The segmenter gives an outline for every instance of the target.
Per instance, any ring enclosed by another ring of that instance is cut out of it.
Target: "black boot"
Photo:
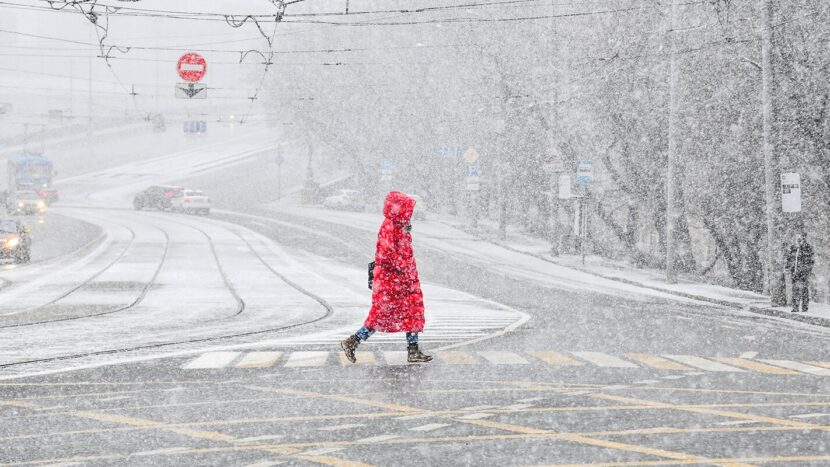
[[[347,359],[352,363],[356,363],[356,357],[355,352],[360,342],[356,335],[353,335],[348,338],[342,341],[341,341],[340,345],[344,352]]]
[[[423,363],[428,362],[432,360],[432,356],[427,355],[421,352],[418,347],[418,344],[408,344],[408,354],[407,363]]]

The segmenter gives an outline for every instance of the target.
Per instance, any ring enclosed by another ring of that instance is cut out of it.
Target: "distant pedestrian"
[[[808,280],[813,268],[814,261],[813,250],[806,238],[806,233],[802,232],[797,235],[795,244],[791,245],[786,255],[786,267],[792,278],[792,312],[807,312],[809,307],[810,295]]]
[[[363,326],[353,335],[341,342],[341,346],[348,360],[355,364],[356,360],[355,351],[361,341],[368,339],[375,332],[406,332],[408,356],[406,360],[410,363],[420,363],[432,361],[432,357],[421,352],[418,345],[418,333],[423,331],[425,321],[423,298],[412,248],[411,223],[415,205],[415,200],[401,192],[394,191],[389,193],[385,199],[383,213],[385,218],[379,231],[373,272],[372,291],[372,306]]]

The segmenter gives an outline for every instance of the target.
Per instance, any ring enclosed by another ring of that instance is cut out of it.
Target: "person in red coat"
[[[425,321],[423,297],[413,253],[410,221],[414,212],[415,200],[403,193],[392,190],[385,198],[383,213],[385,218],[379,231],[376,249],[371,310],[362,327],[353,335],[341,342],[341,346],[348,360],[355,364],[356,360],[355,351],[360,342],[366,340],[375,332],[405,332],[408,345],[408,362],[413,363],[430,362],[432,357],[421,352],[418,346],[418,333],[423,331]]]

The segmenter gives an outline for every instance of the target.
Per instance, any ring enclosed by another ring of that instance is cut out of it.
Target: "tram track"
[[[292,288],[316,302],[323,308],[324,312],[311,318],[300,322],[289,324],[209,336],[130,346],[85,352],[80,352],[50,357],[36,358],[6,363],[0,363],[0,368],[8,368],[32,364],[39,364],[60,361],[75,360],[90,357],[164,348],[190,344],[216,342],[251,336],[278,333],[318,323],[332,316],[335,310],[323,297],[308,290],[290,279],[271,265],[254,247],[251,242],[235,229],[227,229],[243,242],[250,253],[267,269],[275,276]],[[209,244],[221,276],[225,285],[237,300],[237,308],[233,315],[229,316],[223,319],[232,319],[242,314],[246,308],[245,302],[233,285],[223,267],[212,236],[204,230],[189,223],[171,219],[165,221],[178,224],[195,230],[204,235]],[[71,318],[74,320],[94,317],[92,314],[81,317]],[[138,303],[124,307],[118,312],[133,307]],[[95,315],[113,314],[117,310],[113,310],[106,313],[100,313]],[[68,318],[64,320],[53,320],[47,322],[64,321],[71,320]],[[157,270],[156,277],[161,268]]]

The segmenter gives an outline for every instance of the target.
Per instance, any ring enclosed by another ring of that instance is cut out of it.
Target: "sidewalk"
[[[616,261],[594,256],[586,256],[584,266],[581,255],[562,255],[554,257],[550,252],[550,244],[543,240],[518,233],[510,230],[507,241],[498,239],[495,229],[490,230],[488,226],[480,230],[484,235],[473,234],[481,239],[518,253],[526,254],[551,263],[574,269],[606,279],[663,292],[681,297],[709,302],[741,309],[765,315],[789,319],[823,327],[830,327],[830,304],[811,302],[809,313],[793,313],[790,306],[770,307],[770,297],[756,293],[693,280],[689,278],[679,277],[677,284],[668,284],[665,279],[665,272],[660,270],[636,268],[622,261]],[[468,227],[462,225],[455,220],[450,222],[446,223],[470,233]]]

